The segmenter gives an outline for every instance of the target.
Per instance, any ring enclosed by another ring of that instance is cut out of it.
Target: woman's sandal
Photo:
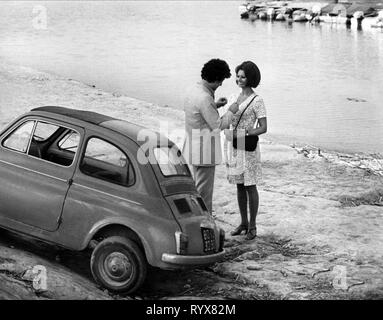
[[[252,227],[254,228],[249,228],[246,236],[246,240],[253,240],[257,235],[257,231],[256,227]]]
[[[235,236],[239,235],[243,232],[241,231],[245,231],[245,235],[248,231],[248,227],[245,225],[240,225],[230,233],[232,234],[230,235]]]

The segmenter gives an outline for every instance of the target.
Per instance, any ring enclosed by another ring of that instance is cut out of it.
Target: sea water
[[[241,20],[238,11],[239,1],[98,1],[70,2],[62,1],[32,2],[13,1],[0,3],[0,58],[9,62],[31,67],[81,81],[108,90],[173,108],[181,108],[185,88],[199,79],[202,65],[211,58],[220,58],[226,60],[230,66],[233,74],[216,92],[216,96],[228,96],[239,91],[235,84],[234,68],[243,61],[250,60],[256,62],[262,73],[262,81],[256,92],[265,100],[268,119],[268,136],[287,142],[299,142],[334,150],[354,152],[383,153],[383,32],[379,29],[358,30],[341,25],[275,22]],[[46,18],[44,22],[38,21],[40,17]]]

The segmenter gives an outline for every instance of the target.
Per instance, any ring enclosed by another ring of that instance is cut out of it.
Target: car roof
[[[31,111],[40,111],[52,113],[69,117],[73,118],[94,124],[98,125],[102,123],[103,122],[110,120],[114,120],[114,118],[101,114],[95,112],[75,109],[68,108],[64,107],[54,106],[42,106],[44,107],[40,107],[32,109]]]
[[[32,109],[31,112],[45,112],[50,113],[56,115],[60,115],[82,121],[95,125],[98,125],[111,130],[119,133],[130,138],[135,141],[141,146],[145,141],[136,141],[139,133],[144,136],[150,136],[154,133],[157,137],[159,145],[173,145],[173,143],[166,137],[158,133],[143,126],[123,120],[121,120],[102,114],[91,111],[73,109],[65,107],[55,106],[45,106]]]

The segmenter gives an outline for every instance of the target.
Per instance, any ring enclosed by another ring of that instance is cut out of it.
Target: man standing
[[[220,136],[220,131],[230,126],[231,119],[234,113],[238,112],[238,103],[233,103],[224,115],[220,117],[217,109],[227,104],[227,98],[221,98],[215,103],[214,94],[217,88],[222,85],[223,81],[231,76],[230,70],[228,65],[225,61],[218,59],[212,59],[205,64],[201,71],[201,81],[196,84],[187,92],[187,96],[184,102],[186,138],[183,149],[183,153],[188,162],[192,167],[193,174],[197,190],[201,195],[206,205],[209,212],[212,213],[212,203],[214,183],[215,166],[221,162],[222,156]]]

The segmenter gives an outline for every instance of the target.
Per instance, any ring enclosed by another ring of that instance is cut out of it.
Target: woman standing
[[[257,234],[256,225],[256,217],[258,212],[259,202],[259,197],[257,186],[261,180],[261,174],[260,150],[259,143],[254,151],[249,151],[233,148],[233,137],[237,137],[238,141],[245,136],[259,135],[267,132],[267,120],[265,107],[262,98],[257,95],[253,89],[259,85],[261,77],[260,72],[256,64],[250,61],[246,61],[235,68],[236,76],[236,83],[242,89],[237,99],[239,106],[239,111],[233,115],[231,126],[231,130],[227,129],[225,131],[226,140],[224,146],[227,171],[227,176],[229,183],[237,185],[237,197],[241,218],[241,224],[230,234],[233,236],[239,235],[244,231],[247,240],[251,240],[255,238]],[[250,218],[248,219],[247,208],[249,207]]]

